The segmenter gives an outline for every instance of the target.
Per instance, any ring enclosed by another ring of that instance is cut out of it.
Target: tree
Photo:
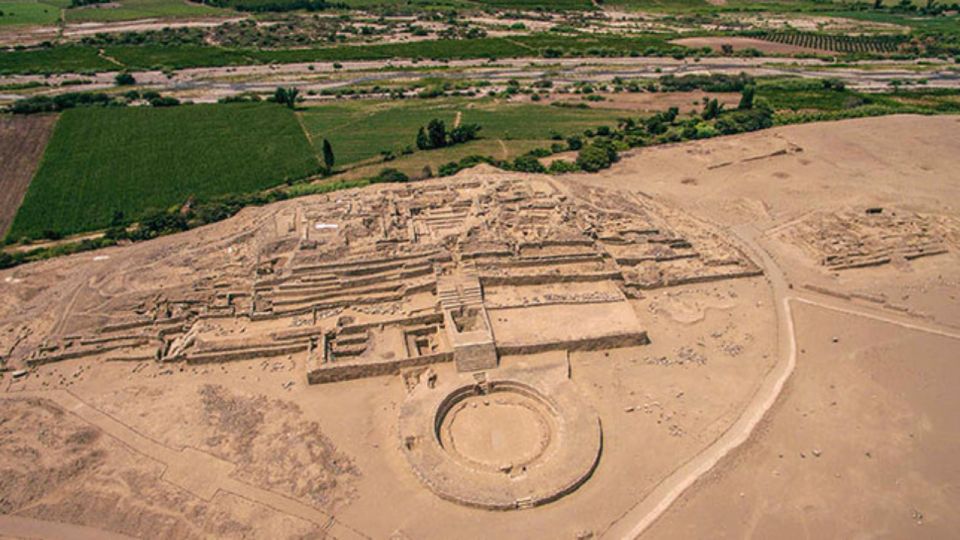
[[[0,252],[0,269],[9,268],[15,266],[18,262],[13,255],[6,252]]]
[[[394,168],[384,168],[371,180],[375,183],[390,182],[407,182],[410,180],[408,176],[402,172]]]
[[[445,124],[442,120],[434,119],[429,122],[427,129],[427,133],[430,145],[430,148],[444,148],[447,144],[447,136]]]
[[[299,92],[298,88],[288,88],[287,91],[287,100],[286,104],[290,109],[294,109],[298,98]]]
[[[658,114],[645,119],[645,130],[650,135],[659,135],[665,133],[668,129],[666,124],[661,116]]]
[[[580,150],[576,162],[581,169],[587,172],[596,172],[602,169],[609,167],[616,158],[616,151],[611,144],[607,144],[600,142],[594,142]]]
[[[419,129],[416,139],[416,145],[418,149],[422,150],[426,150],[430,148],[430,142],[426,134],[425,128],[421,126]]]
[[[115,80],[116,84],[120,86],[127,86],[136,84],[136,81],[133,75],[129,73],[123,72],[116,75]]]
[[[450,138],[450,144],[461,144],[476,139],[479,132],[483,127],[477,124],[463,124],[453,129],[450,133],[449,140]]]
[[[716,98],[710,99],[705,97],[703,101],[704,105],[704,109],[701,116],[706,120],[717,118],[722,110],[722,106]]]
[[[274,94],[274,101],[279,104],[285,105],[289,108],[294,109],[299,95],[299,90],[296,88],[289,88],[277,87]]]
[[[741,99],[738,106],[738,109],[743,110],[752,109],[755,95],[755,86],[745,86],[742,92]]]
[[[166,96],[162,97],[156,97],[149,100],[150,105],[153,107],[169,107],[176,106],[180,104],[179,100],[170,96]]]
[[[575,172],[579,170],[578,166],[574,163],[564,160],[557,160],[552,162],[548,168],[548,172],[552,174],[558,174]]]
[[[326,170],[328,174],[333,171],[335,160],[334,152],[330,143],[327,139],[323,139],[322,147],[323,159]]]
[[[749,110],[741,110],[725,112],[717,119],[715,126],[719,132],[726,135],[759,130],[772,127],[773,123],[773,109],[762,101]]]
[[[527,155],[520,156],[513,162],[513,167],[516,171],[530,173],[542,173],[546,172],[546,168],[542,165],[538,159],[532,155],[527,154]]]

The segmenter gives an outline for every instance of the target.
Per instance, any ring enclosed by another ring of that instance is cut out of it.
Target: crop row
[[[848,53],[887,53],[896,52],[905,39],[905,36],[895,35],[864,36],[832,35],[794,32],[766,32],[757,37],[769,41],[802,47]]]

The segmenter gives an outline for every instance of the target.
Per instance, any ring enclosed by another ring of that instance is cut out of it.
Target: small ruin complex
[[[882,265],[901,260],[909,260],[947,253],[950,246],[960,245],[960,225],[953,219],[943,216],[934,216],[880,207],[871,207],[833,212],[817,212],[785,227],[781,234],[781,239],[800,247],[823,267],[830,270],[842,270]]]
[[[568,352],[638,346],[649,342],[647,332],[628,300],[664,286],[759,275],[759,267],[742,252],[699,221],[643,197],[554,179],[482,170],[450,179],[369,188],[294,200],[263,216],[227,249],[233,262],[197,278],[192,287],[172,290],[157,282],[154,293],[130,292],[109,303],[116,309],[76,319],[68,331],[51,335],[26,360],[31,366],[86,356],[106,359],[201,364],[295,355],[304,359],[310,384],[325,384],[373,376],[403,374],[410,395],[400,412],[399,444],[420,480],[441,497],[471,506],[503,510],[544,504],[572,491],[588,479],[601,456],[602,434],[597,414],[579,398],[571,379]],[[463,423],[515,423],[519,434],[504,448],[491,448],[472,440]],[[454,362],[460,377],[437,382],[430,365]],[[525,357],[524,368],[500,363],[506,357]]]

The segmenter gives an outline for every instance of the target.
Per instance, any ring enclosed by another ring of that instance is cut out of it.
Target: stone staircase
[[[437,291],[441,307],[445,311],[459,308],[463,306],[478,306],[483,304],[483,295],[482,288],[476,269],[471,267],[452,275],[438,276]]]
[[[454,349],[454,360],[459,371],[473,371],[496,368],[498,363],[498,359],[489,319],[483,304],[483,292],[479,277],[474,267],[465,267],[452,274],[439,276],[437,280],[437,292],[444,317],[446,333]]]

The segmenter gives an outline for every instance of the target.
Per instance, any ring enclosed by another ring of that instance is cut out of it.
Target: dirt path
[[[9,515],[0,515],[0,535],[6,537],[55,540],[63,539],[80,540],[129,540],[131,537],[99,529],[79,525],[40,520]]]
[[[125,65],[115,58],[110,56],[106,54],[104,49],[98,49],[98,56],[109,62],[121,67]]]
[[[294,113],[294,117],[295,117],[300,127],[311,148],[314,149],[313,155],[314,159],[318,166],[323,166],[324,164],[322,161],[321,157],[316,150],[316,146],[314,145],[314,141],[312,136],[305,124],[303,123],[301,115],[298,113]]]
[[[750,403],[735,423],[705,450],[677,469],[660,483],[654,490],[603,533],[603,537],[633,539],[638,537],[650,526],[692,485],[717,465],[719,461],[748,440],[756,427],[776,401],[796,364],[796,340],[793,317],[790,306],[791,297],[787,296],[789,289],[785,276],[772,258],[756,241],[759,232],[750,225],[732,230],[763,269],[771,287],[777,311],[779,360],[777,364],[771,369]]]
[[[461,111],[457,111],[453,124],[453,128],[457,128],[461,125],[462,117],[462,113]]]
[[[797,355],[797,340],[791,303],[798,302],[848,314],[864,317],[909,329],[926,332],[960,340],[960,333],[940,328],[935,325],[916,324],[898,317],[873,313],[865,309],[855,309],[838,305],[836,301],[825,301],[797,295],[788,295],[790,288],[783,272],[773,258],[756,240],[761,235],[753,225],[742,225],[730,230],[753,255],[763,269],[771,287],[777,308],[778,324],[779,360],[767,376],[751,403],[734,424],[709,447],[676,470],[659,484],[651,493],[601,535],[607,538],[635,539],[639,537],[689,488],[712,469],[725,457],[750,439],[756,427],[775,403],[795,368]]]
[[[58,240],[42,241],[33,242],[29,244],[19,245],[13,245],[2,248],[2,251],[13,252],[26,252],[40,248],[48,248],[82,241],[87,239],[91,240],[103,237],[104,231],[98,231],[94,232],[68,236]]]
[[[925,324],[919,324],[902,319],[904,318],[883,314],[873,313],[866,309],[853,309],[839,305],[849,303],[849,301],[838,300],[834,301],[830,300],[826,301],[812,299],[805,296],[794,298],[795,301],[829,310],[870,319],[911,330],[923,332],[954,339],[960,339],[960,332],[950,330],[931,323]]]
[[[32,115],[0,117],[0,238],[5,236],[11,225],[36,171],[57,119],[57,115]]]
[[[52,390],[54,391],[16,392],[7,395],[40,397],[54,401],[66,410],[98,428],[131,450],[163,465],[164,469],[161,479],[208,501],[221,491],[230,493],[280,512],[306,520],[322,528],[328,537],[342,539],[363,539],[367,536],[335,520],[332,516],[283,495],[236,480],[231,475],[235,466],[231,463],[191,447],[171,448],[139,432],[116,418],[93,407],[68,390]]]

